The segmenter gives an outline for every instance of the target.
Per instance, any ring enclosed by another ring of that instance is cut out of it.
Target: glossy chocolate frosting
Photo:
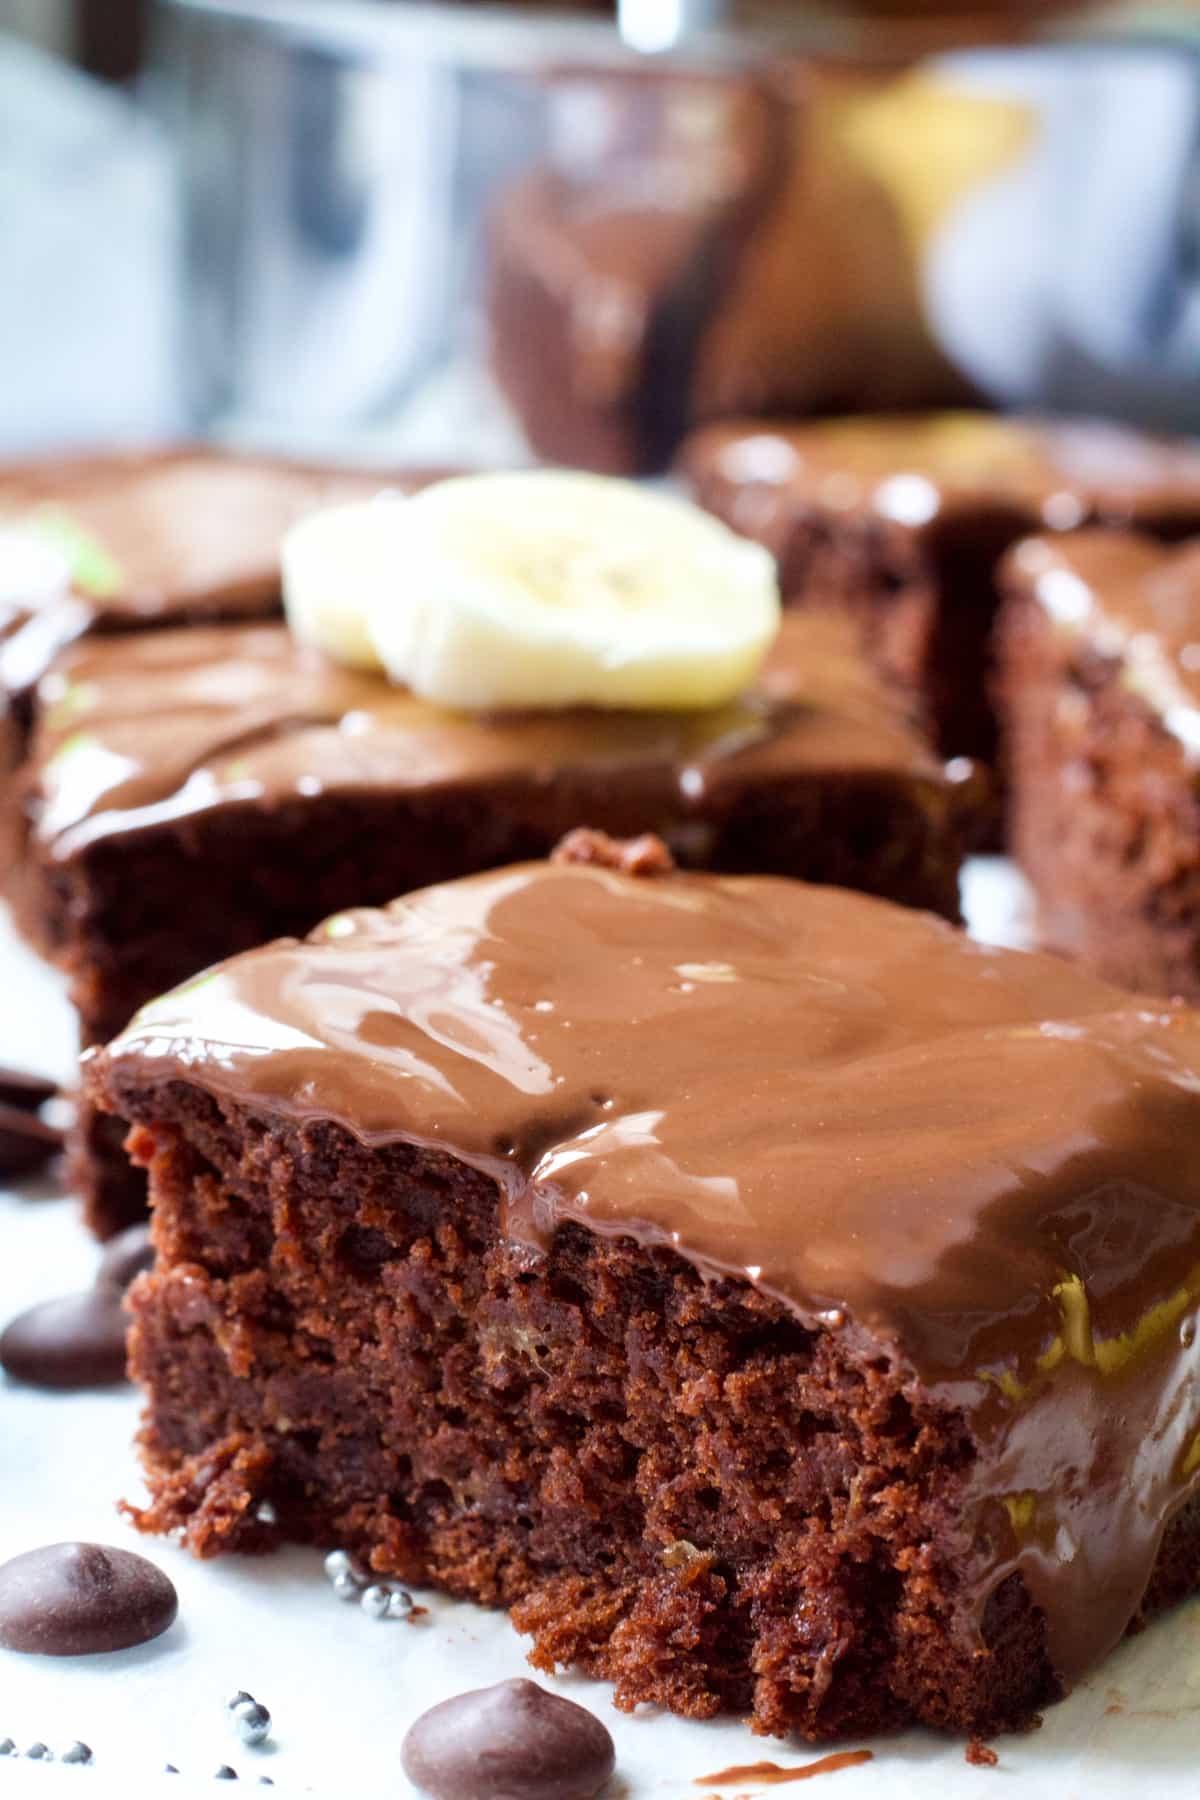
[[[297,519],[319,505],[370,494],[387,485],[410,491],[430,475],[358,472],[227,454],[197,447],[0,467],[0,686],[11,693],[25,691],[41,676],[58,650],[89,630],[114,631],[181,618],[258,617],[278,612],[280,601],[280,538]],[[29,591],[5,570],[15,540],[29,533],[59,553],[59,580],[35,581]]]
[[[975,1449],[961,1499],[971,1564],[960,1577],[977,1619],[999,1581],[1019,1569],[1046,1618],[1049,1654],[1064,1685],[1111,1647],[1137,1610],[1168,1517],[1200,1484],[1200,1397],[1194,1327],[1200,1276],[1200,1016],[1126,995],[1060,961],[980,946],[934,919],[851,894],[777,879],[627,874],[606,868],[541,864],[505,869],[330,920],[306,942],[283,941],[235,959],[147,1007],[107,1051],[92,1053],[91,1079],[125,1115],[154,1121],[156,1089],[178,1079],[258,1111],[339,1123],[370,1146],[403,1141],[439,1147],[496,1178],[504,1232],[537,1250],[563,1220],[677,1251],[708,1277],[737,1276],[777,1297],[807,1325],[840,1333],[851,1358],[884,1357],[901,1377],[965,1416]]]
[[[1005,507],[1028,514],[1030,528],[1071,529],[1087,521],[1200,519],[1200,452],[1182,441],[1156,438],[1108,421],[1002,417],[984,413],[950,412],[778,424],[743,420],[698,432],[683,449],[683,470],[701,491],[713,483],[728,491],[746,490],[745,507],[761,507],[770,495],[836,514],[865,509],[898,526],[920,527],[961,506]]]
[[[138,634],[137,640],[89,639],[65,655],[39,687],[40,723],[35,745],[34,830],[55,857],[66,858],[92,842],[226,806],[335,792],[466,789],[509,780],[533,791],[581,771],[640,788],[652,819],[655,804],[678,816],[714,813],[746,788],[819,773],[891,775],[956,805],[946,773],[854,649],[853,635],[840,619],[797,615],[787,620],[753,691],[727,708],[696,713],[546,712],[482,717],[439,710],[378,676],[346,669],[297,644],[283,626],[230,626]]]
[[[1032,538],[1014,548],[1004,571],[1007,583],[1030,593],[1053,620],[1058,630],[1096,654],[1122,662],[1126,683],[1156,712],[1162,723],[1178,740],[1189,759],[1200,760],[1200,539],[1171,550],[1137,534],[1095,529],[1058,539]]]

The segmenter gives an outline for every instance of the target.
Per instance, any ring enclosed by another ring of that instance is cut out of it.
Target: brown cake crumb
[[[971,1739],[966,1746],[964,1754],[966,1762],[972,1767],[995,1767],[999,1761],[998,1753],[990,1746],[977,1739]]]
[[[591,828],[578,828],[568,833],[553,850],[550,860],[558,865],[579,864],[613,869],[627,874],[651,876],[670,873],[676,869],[676,863],[668,846],[656,834],[646,833],[631,839],[619,839]]]

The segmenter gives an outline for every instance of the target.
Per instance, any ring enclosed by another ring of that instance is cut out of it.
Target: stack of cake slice
[[[111,1037],[146,1000],[218,958],[282,934],[301,933],[338,907],[383,902],[417,886],[547,852],[566,830],[583,823],[619,833],[662,832],[685,863],[725,870],[785,873],[854,887],[958,917],[958,866],[982,795],[966,770],[944,768],[908,711],[873,672],[844,620],[796,616],[787,620],[756,682],[727,704],[679,710],[574,708],[470,714],[421,701],[374,670],[351,668],[319,653],[281,622],[209,624],[178,630],[86,636],[59,652],[36,685],[36,718],[21,783],[24,838],[13,893],[20,919],[67,970],[85,1044]],[[74,1162],[93,1228],[107,1236],[144,1210],[144,1183],[121,1149],[123,1129],[83,1106]]]

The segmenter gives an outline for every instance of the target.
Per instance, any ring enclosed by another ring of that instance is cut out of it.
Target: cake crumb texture
[[[969,1558],[958,1509],[974,1450],[963,1419],[833,1330],[807,1330],[780,1304],[736,1279],[705,1282],[677,1255],[561,1225],[546,1258],[499,1236],[492,1182],[444,1154],[399,1143],[369,1152],[339,1125],[280,1123],[174,1083],[154,1094],[155,1127],[134,1129],[132,1151],[151,1168],[160,1269],[134,1287],[133,1370],[152,1395],[141,1440],[153,1499],[133,1516],[144,1532],[177,1531],[196,1555],[266,1548],[278,1538],[349,1547],[377,1572],[512,1612],[539,1670],[572,1666],[613,1683],[618,1707],[654,1702],[693,1720],[739,1712],[760,1732],[822,1740],[913,1724],[982,1735],[1026,1725],[1056,1692],[1040,1619],[1018,1576],[1009,1576],[987,1602],[981,1636],[958,1574]],[[1177,1597],[1195,1581],[1200,1558],[1191,1511],[1169,1530],[1146,1607]],[[276,1510],[273,1526],[256,1516],[264,1499]]]

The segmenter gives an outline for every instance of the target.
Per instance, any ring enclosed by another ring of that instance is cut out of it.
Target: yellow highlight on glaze
[[[1120,1374],[1180,1323],[1190,1307],[1200,1299],[1200,1265],[1193,1267],[1185,1281],[1174,1293],[1150,1307],[1129,1331],[1107,1338],[1096,1338],[1093,1332],[1089,1299],[1081,1277],[1068,1273],[1050,1290],[1059,1307],[1063,1327],[1039,1357],[1036,1365],[1039,1375],[1050,1375],[1067,1357],[1084,1367],[1093,1367],[1106,1377]],[[1026,1398],[1032,1384],[1021,1382],[1012,1370],[980,1370],[976,1376],[996,1386],[1005,1397],[1015,1402]],[[1200,1467],[1200,1438],[1188,1453],[1184,1475]]]
[[[1031,1490],[1002,1496],[1002,1502],[1009,1516],[1014,1532],[1019,1536],[1027,1535],[1031,1531],[1034,1521],[1037,1497]]]

